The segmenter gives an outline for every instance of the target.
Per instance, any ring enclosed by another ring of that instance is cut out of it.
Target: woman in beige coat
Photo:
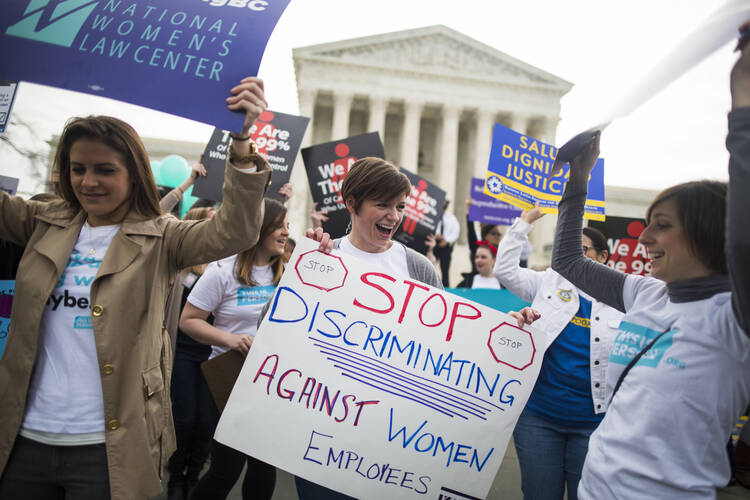
[[[170,338],[163,327],[165,302],[177,270],[232,255],[256,243],[263,216],[262,199],[270,177],[269,165],[250,149],[249,128],[266,106],[262,81],[246,77],[226,100],[230,109],[246,112],[242,133],[233,137],[226,170],[222,207],[211,220],[182,221],[161,214],[156,187],[144,146],[130,125],[110,117],[76,118],[67,124],[59,143],[54,164],[59,169],[62,201],[44,204],[0,194],[0,237],[27,247],[17,273],[9,336],[0,363],[0,498],[128,499],[154,496],[161,491],[162,468],[174,449],[174,434],[168,390],[171,366]]]

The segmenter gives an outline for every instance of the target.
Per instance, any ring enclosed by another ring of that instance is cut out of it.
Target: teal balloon
[[[157,161],[151,160],[150,165],[154,179],[156,179],[158,185],[158,181],[160,168],[161,163]]]
[[[162,160],[159,167],[159,174],[157,178],[157,184],[173,188],[179,186],[190,174],[190,167],[187,161],[182,157],[178,155],[169,155]]]
[[[194,202],[200,199],[192,195],[193,186],[190,186],[183,195],[182,200],[181,211],[180,218],[183,218]]]

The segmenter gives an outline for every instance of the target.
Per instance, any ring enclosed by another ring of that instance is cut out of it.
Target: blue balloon
[[[194,202],[198,200],[198,198],[192,195],[193,186],[190,186],[183,195],[182,200],[181,211],[180,218],[183,218]]]
[[[162,160],[159,167],[159,174],[157,178],[157,184],[173,188],[179,186],[190,174],[191,169],[187,161],[182,157],[178,155],[169,155]]]
[[[154,177],[158,185],[159,174],[161,162],[151,160],[150,163],[151,170]]]

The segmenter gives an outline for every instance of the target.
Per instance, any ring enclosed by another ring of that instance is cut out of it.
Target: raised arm
[[[585,257],[582,252],[582,224],[589,177],[599,153],[599,137],[598,133],[587,147],[575,158],[570,161],[570,176],[558,208],[559,208],[552,260],[552,268],[577,287],[598,300],[624,313],[623,288],[626,276],[627,275]]]
[[[205,176],[207,172],[205,168],[199,160],[192,168],[188,177],[177,187],[168,192],[160,201],[159,205],[163,212],[168,213],[172,211],[173,209],[182,198],[183,194],[193,185],[198,175]]]
[[[729,131],[726,142],[730,154],[726,238],[726,254],[732,292],[733,307],[737,320],[746,333],[750,336],[750,225],[747,218],[750,213],[750,141],[750,49],[746,45],[740,58],[733,68],[731,76],[732,109],[729,115]]]
[[[520,267],[521,255],[524,247],[528,240],[527,234],[532,230],[532,224],[542,216],[541,210],[535,208],[522,214],[520,218],[516,220],[511,228],[507,232],[499,244],[496,261],[493,273],[503,286],[521,299],[532,302],[542,282],[544,273]]]
[[[249,130],[255,120],[267,106],[264,96],[262,81],[254,77],[248,77],[232,90],[233,96],[227,99],[228,107],[233,110],[245,110],[245,120],[241,132],[232,138],[226,163],[222,205],[213,218],[193,223],[172,221],[166,239],[170,254],[170,262],[176,270],[193,265],[217,260],[239,252],[254,245],[257,241],[264,214],[263,197],[270,179],[271,170],[267,162],[252,150]]]

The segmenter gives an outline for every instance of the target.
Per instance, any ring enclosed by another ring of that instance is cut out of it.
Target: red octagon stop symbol
[[[295,265],[295,270],[300,280],[303,284],[327,291],[343,287],[348,271],[340,257],[325,253],[318,250],[312,250],[301,255]]]
[[[507,322],[503,322],[491,330],[487,344],[490,351],[496,361],[521,371],[525,369],[533,363],[536,351],[531,333]]]

